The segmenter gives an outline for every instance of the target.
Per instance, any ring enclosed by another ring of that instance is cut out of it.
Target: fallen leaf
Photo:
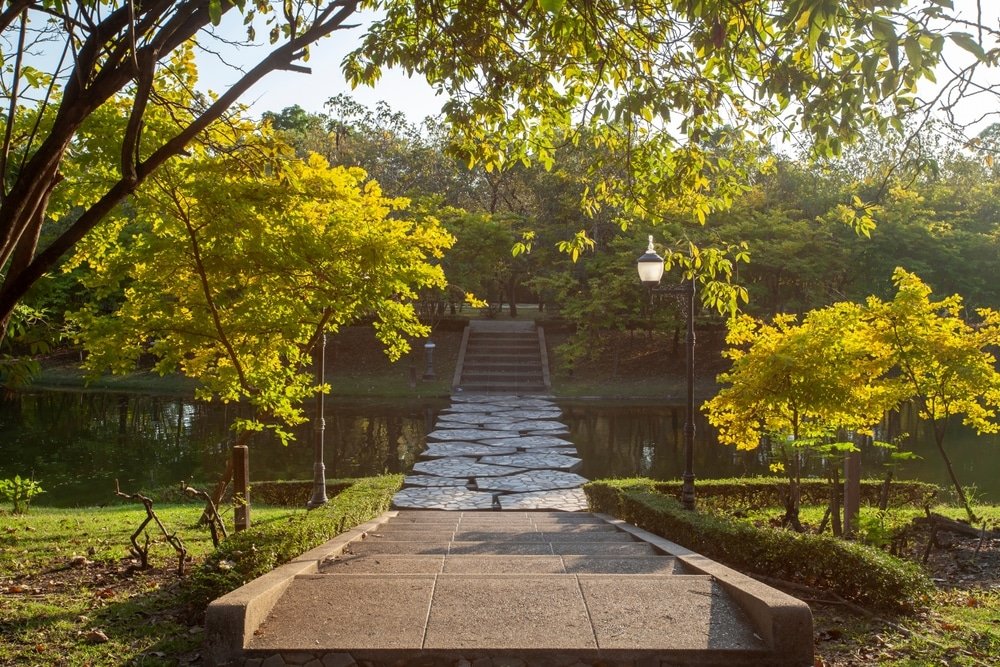
[[[96,644],[107,643],[109,640],[108,636],[102,631],[98,629],[93,629],[85,635],[85,640],[89,643]]]

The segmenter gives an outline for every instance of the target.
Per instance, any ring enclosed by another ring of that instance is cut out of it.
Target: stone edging
[[[599,517],[641,540],[649,543],[667,554],[674,556],[693,572],[712,576],[732,597],[748,616],[758,634],[776,654],[789,656],[794,664],[812,664],[814,653],[812,637],[812,615],[808,604],[739,572],[659,536],[603,513],[593,513]]]
[[[310,550],[254,580],[210,603],[206,611],[205,656],[209,665],[225,665],[241,656],[246,641],[261,624],[295,577],[302,574],[315,574],[319,572],[319,565],[323,560],[341,553],[347,544],[360,538],[366,533],[374,530],[398,513],[390,511],[339,535],[320,546]]]

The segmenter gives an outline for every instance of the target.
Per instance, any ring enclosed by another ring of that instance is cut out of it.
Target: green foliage
[[[244,432],[269,428],[287,439],[286,426],[302,422],[301,401],[321,389],[313,383],[311,350],[322,330],[333,332],[360,318],[373,318],[376,335],[393,361],[409,350],[409,339],[428,334],[412,306],[420,289],[444,286],[444,275],[436,262],[453,240],[432,216],[403,217],[406,200],[389,198],[357,168],[332,167],[316,154],[303,161],[287,157],[287,148],[250,124],[236,137],[217,127],[217,150],[200,152],[165,169],[140,192],[129,208],[81,244],[73,262],[89,269],[82,281],[95,296],[121,299],[111,308],[97,299],[69,316],[77,338],[89,351],[87,370],[129,373],[142,355],[153,354],[158,373],[180,372],[199,381],[198,397],[225,401],[246,400],[256,408],[257,416],[238,425]]]
[[[265,481],[252,483],[251,497],[254,504],[261,503],[266,505],[288,507],[305,507],[312,495],[313,485],[313,480],[291,480],[287,481]],[[355,480],[327,480],[326,488],[328,497],[333,498],[353,484]]]
[[[205,604],[332,538],[348,529],[372,519],[388,509],[393,495],[402,485],[402,475],[390,475],[379,477],[359,479],[335,496],[325,505],[302,515],[290,517],[287,521],[254,525],[248,530],[230,536],[189,578],[188,593],[196,604]]]
[[[787,492],[787,480],[776,477],[751,477],[728,479],[697,480],[697,493],[699,500],[704,499],[714,507],[727,510],[782,506]],[[939,491],[937,486],[922,481],[900,480],[890,484],[889,505],[893,507],[922,507],[927,500]],[[808,505],[825,505],[829,498],[830,488],[827,480],[804,478],[799,483],[802,503]],[[884,481],[876,479],[863,479],[860,486],[862,504],[878,505]],[[655,487],[657,492],[680,498],[682,482],[656,482]]]
[[[13,513],[20,514],[27,513],[31,500],[36,496],[45,492],[40,484],[33,479],[24,478],[16,474],[14,478],[0,479],[0,500],[13,502]]]
[[[656,492],[652,480],[633,479],[590,482],[584,488],[592,511],[606,512],[739,570],[787,580],[832,591],[846,599],[871,608],[907,613],[928,605],[932,584],[916,565],[901,561],[877,549],[828,537],[755,527],[750,524],[685,510],[673,499]]]

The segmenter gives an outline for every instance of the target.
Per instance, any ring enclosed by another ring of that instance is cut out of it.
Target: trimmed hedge
[[[767,507],[783,506],[788,490],[789,483],[787,479],[778,477],[750,477],[729,479],[699,480],[697,484],[697,495],[726,506]],[[893,481],[890,486],[889,505],[895,507],[921,507],[928,497],[940,491],[939,487],[929,482],[908,481]],[[830,484],[827,480],[809,478],[801,481],[801,503],[808,505],[825,505],[829,502]],[[861,503],[877,506],[882,489],[883,480],[865,478],[861,483]],[[677,481],[655,482],[656,491],[680,499],[682,481]]]
[[[933,586],[918,566],[867,546],[830,537],[759,528],[750,524],[703,513],[684,510],[676,500],[656,491],[657,482],[644,479],[595,481],[583,486],[591,509],[613,515],[741,571],[778,578],[832,591],[846,599],[864,606],[887,611],[908,613],[925,606]]]
[[[273,481],[255,482],[251,484],[250,498],[252,503],[256,503],[284,507],[305,507],[312,496],[313,486],[313,480],[292,480],[288,481]],[[328,498],[332,498],[353,485],[356,480],[352,479],[327,480],[326,488]]]
[[[378,516],[389,509],[393,495],[402,487],[403,475],[386,476],[357,479],[322,507],[296,515],[285,520],[253,525],[250,529],[232,535],[224,541],[188,579],[190,599],[193,604],[203,605],[311,549],[320,545],[339,534]]]

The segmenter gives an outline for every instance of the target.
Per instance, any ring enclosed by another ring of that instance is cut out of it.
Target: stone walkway
[[[440,415],[433,431],[427,436],[429,444],[393,501],[394,508],[405,509],[477,510],[546,510],[583,511],[588,506],[581,487],[587,480],[575,472],[582,466],[575,445],[567,440],[568,428],[558,420],[562,413],[552,400],[544,397],[522,397],[510,395],[466,394],[452,396],[452,405]]]
[[[607,516],[572,512],[456,512],[408,510],[389,513],[342,535],[212,603],[207,611],[205,660],[209,666],[272,667],[303,665],[310,667],[598,667],[759,666],[811,667],[813,663],[812,619],[807,605],[664,539]]]

